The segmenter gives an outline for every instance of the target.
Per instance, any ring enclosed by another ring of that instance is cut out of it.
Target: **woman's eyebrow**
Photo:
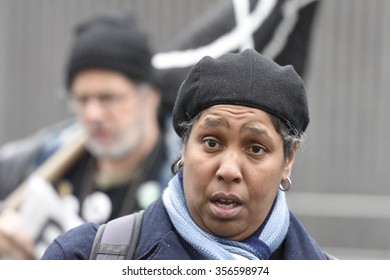
[[[224,127],[228,128],[230,127],[228,123],[225,121],[220,119],[208,118],[200,125],[200,128],[217,127],[223,126]]]
[[[270,135],[267,130],[256,127],[251,125],[249,125],[242,127],[240,130],[240,132],[247,130],[257,135],[268,138],[269,140],[273,141],[272,137]]]

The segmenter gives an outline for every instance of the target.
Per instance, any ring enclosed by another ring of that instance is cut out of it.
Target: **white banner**
[[[59,197],[53,187],[46,181],[39,177],[32,177],[28,182],[26,194],[21,206],[21,211],[25,231],[36,243],[35,257],[39,260],[47,247],[58,235],[82,223],[83,222],[76,212],[69,208],[63,199]]]

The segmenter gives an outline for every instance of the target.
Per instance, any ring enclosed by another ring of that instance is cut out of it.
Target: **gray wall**
[[[290,205],[301,217],[305,225],[317,240],[332,253],[344,258],[390,258],[390,191],[388,178],[390,153],[389,141],[390,135],[390,93],[390,1],[382,0],[369,1],[361,0],[328,0],[323,2],[314,34],[308,81],[309,100],[311,117],[306,144],[299,157],[293,178],[293,189],[290,195]]]
[[[307,229],[320,245],[339,258],[360,259],[390,259],[390,192],[388,176],[390,149],[387,143],[390,136],[389,119],[390,91],[390,0],[324,0],[322,4],[314,28],[307,80],[311,117],[306,143],[298,155],[292,178],[293,185],[287,199],[294,212],[298,214]],[[10,140],[28,135],[41,127],[62,119],[69,115],[62,100],[62,69],[70,38],[70,31],[76,22],[93,14],[131,7],[150,31],[155,49],[161,49],[184,26],[214,2],[194,0],[141,0],[137,1],[101,0],[30,0],[0,0],[0,144]]]

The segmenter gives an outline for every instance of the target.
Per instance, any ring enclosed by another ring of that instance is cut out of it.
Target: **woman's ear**
[[[294,141],[291,153],[289,157],[285,159],[285,164],[283,173],[282,180],[285,181],[287,177],[291,177],[292,169],[295,159],[296,152],[298,149],[299,145],[299,141]]]
[[[183,161],[184,163],[186,151],[186,145],[188,144],[184,143],[183,143],[181,151],[181,158]]]

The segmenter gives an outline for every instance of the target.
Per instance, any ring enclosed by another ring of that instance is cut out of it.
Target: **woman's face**
[[[205,110],[193,127],[187,143],[184,146],[183,155],[184,165],[183,178],[185,197],[190,214],[198,226],[208,233],[232,240],[243,240],[256,231],[263,222],[272,205],[278,190],[279,183],[289,177],[294,159],[294,154],[288,159],[284,159],[282,137],[278,134],[268,114],[261,110],[244,106],[232,105],[216,105]]]

